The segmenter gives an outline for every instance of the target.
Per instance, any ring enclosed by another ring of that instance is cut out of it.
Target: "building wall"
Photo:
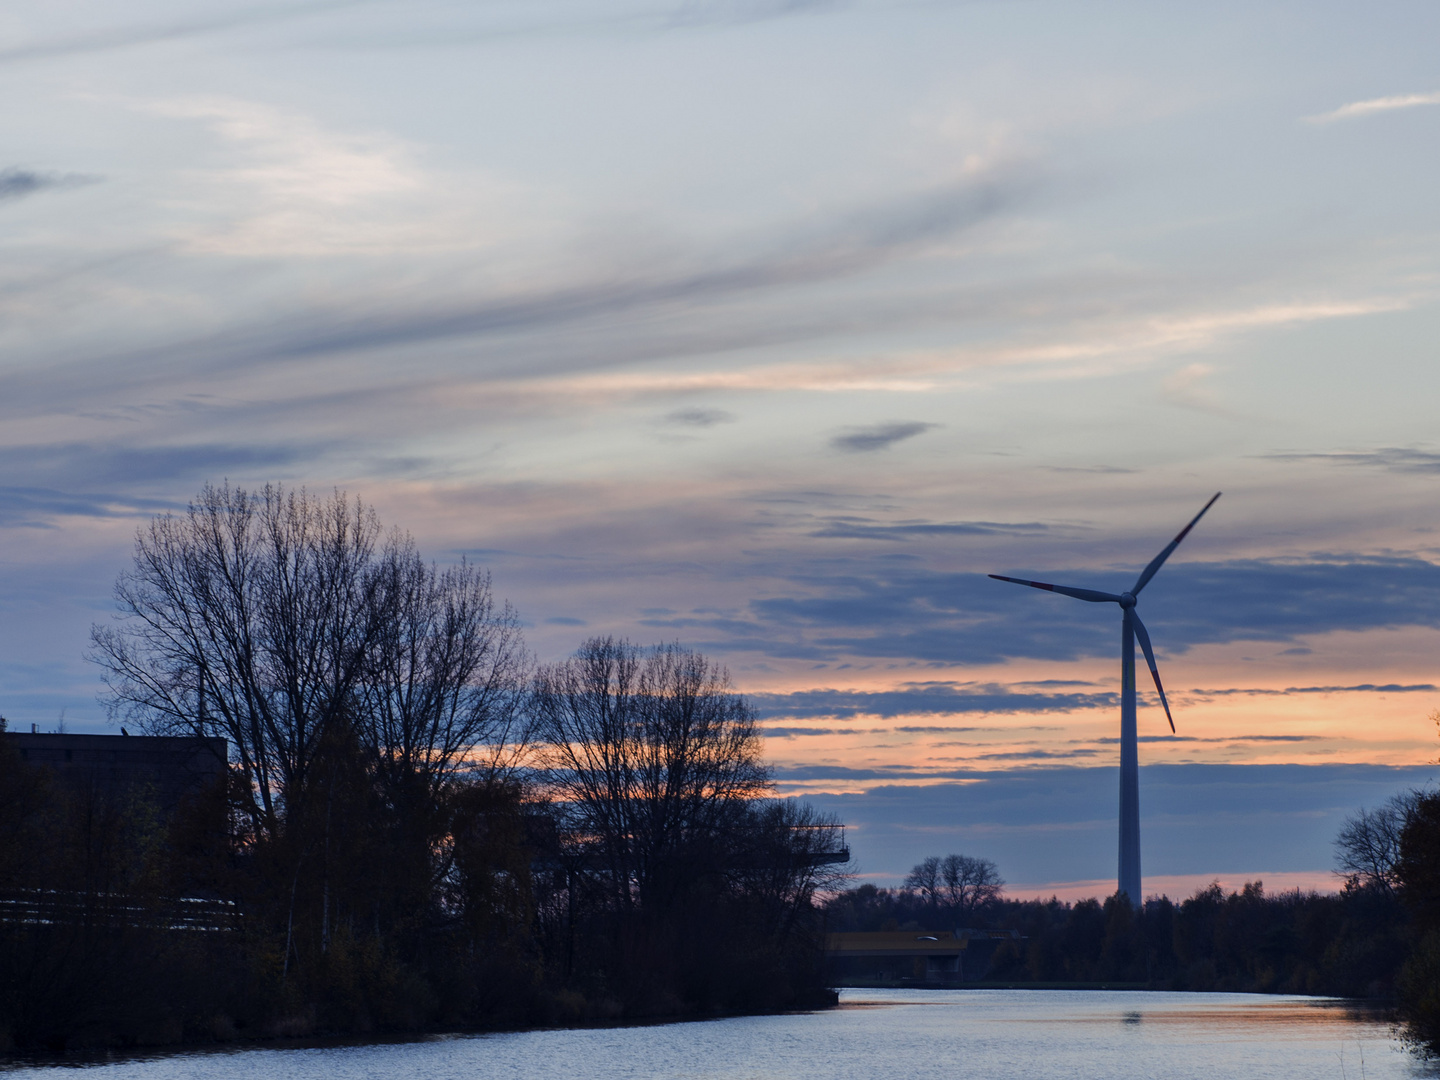
[[[186,795],[194,795],[219,781],[226,767],[229,743],[221,738],[25,733],[0,732],[3,745],[16,751],[24,764],[52,769],[60,783],[75,789],[119,794],[125,788],[145,787],[162,813],[172,813]]]

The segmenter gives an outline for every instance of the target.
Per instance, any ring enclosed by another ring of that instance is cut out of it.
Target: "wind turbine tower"
[[[1120,804],[1118,889],[1136,906],[1142,904],[1138,785],[1138,753],[1134,646],[1138,638],[1172,731],[1175,727],[1160,679],[1149,635],[1136,610],[1138,595],[1220,495],[1218,491],[1184,528],[1145,568],[1130,591],[1118,594],[990,574],[994,579],[1058,593],[1089,602],[1118,604],[1122,613],[1121,656]]]

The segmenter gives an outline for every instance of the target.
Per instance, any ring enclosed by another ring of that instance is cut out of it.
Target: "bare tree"
[[[228,486],[207,486],[183,514],[157,516],[137,537],[133,566],[116,583],[119,623],[92,630],[93,655],[105,670],[112,711],[151,732],[220,735],[228,740],[251,793],[250,817],[257,835],[273,835],[303,798],[326,738],[360,746],[386,798],[430,800],[462,769],[508,770],[518,754],[517,723],[529,668],[516,614],[508,605],[496,605],[488,575],[466,563],[443,570],[422,561],[408,535],[395,534],[380,548],[380,525],[372,509],[339,493],[326,498],[273,486],[252,493]]]
[[[257,834],[273,834],[305,790],[311,768],[324,739],[347,720],[375,624],[367,574],[380,527],[372,509],[339,493],[327,499],[270,485],[255,493],[227,485],[206,487],[182,515],[160,515],[138,533],[132,568],[118,578],[115,593],[121,622],[92,629],[93,657],[105,670],[111,712],[158,734],[220,735],[229,740],[250,791],[249,817]]]
[[[978,911],[998,899],[1001,894],[1004,883],[995,864],[991,860],[950,853],[941,862],[941,877],[945,902],[954,912],[958,923],[962,926],[967,925]]]
[[[1397,869],[1401,855],[1401,838],[1406,824],[1424,793],[1418,789],[1396,794],[1376,809],[1362,809],[1345,821],[1334,843],[1339,872],[1352,887],[1373,888],[1393,895],[1399,884]]]
[[[811,804],[795,799],[752,799],[745,819],[734,828],[724,863],[739,894],[752,900],[778,940],[786,939],[812,905],[817,894],[834,894],[848,879],[848,851],[844,842],[844,829],[835,816],[816,810]]]
[[[743,698],[733,692],[727,673],[699,654],[672,644],[646,650],[608,637],[588,640],[570,660],[540,669],[532,702],[537,738],[542,740],[556,803],[569,815],[571,832],[589,845],[594,861],[603,865],[609,901],[622,907],[658,905],[731,824],[742,816],[748,802],[768,790],[768,776],[759,756],[759,738],[754,715]]]
[[[996,900],[1001,894],[1004,883],[994,863],[989,860],[951,853],[944,857],[928,857],[915,865],[905,879],[904,887],[920,893],[937,916],[944,910],[960,925],[968,923],[980,909]]]
[[[916,864],[905,879],[904,887],[919,892],[930,906],[937,909],[941,900],[942,879],[941,858],[931,856]]]
[[[358,696],[357,728],[380,785],[392,803],[417,800],[434,803],[458,773],[507,773],[526,745],[520,710],[530,665],[516,614],[508,603],[497,607],[488,574],[466,563],[442,570],[422,560],[408,535],[392,535],[370,575],[374,622]]]

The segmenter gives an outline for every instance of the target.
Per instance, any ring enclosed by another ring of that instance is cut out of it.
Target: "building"
[[[61,786],[77,794],[111,796],[141,791],[166,817],[175,811],[185,797],[196,795],[218,783],[226,770],[229,743],[221,738],[0,732],[0,746],[17,752],[21,763],[50,769]]]

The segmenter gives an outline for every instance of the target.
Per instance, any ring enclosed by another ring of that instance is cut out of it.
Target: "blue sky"
[[[1439,13],[1433,5],[840,2],[141,2],[123,7],[72,0],[11,12],[1,25],[0,231],[0,708],[14,723],[107,730],[84,649],[140,523],[220,479],[358,492],[436,558],[482,561],[525,618],[536,654],[553,660],[593,632],[685,641],[718,657],[762,708],[785,791],[858,795],[909,770],[923,785],[951,773],[1107,766],[1114,755],[1114,614],[988,581],[987,571],[1121,588],[1216,489],[1226,493],[1146,593],[1144,609],[1177,710],[1179,740],[1147,704],[1142,759],[1166,767],[1410,768],[1435,758],[1440,453],[1434,402],[1440,399],[1440,207],[1432,196],[1440,141]],[[1209,848],[1172,874],[1261,872],[1267,859]],[[1029,883],[1107,877],[1108,863],[1091,874],[1010,872]]]

